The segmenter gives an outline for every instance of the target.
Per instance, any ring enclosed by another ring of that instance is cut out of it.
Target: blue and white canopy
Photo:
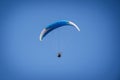
[[[61,21],[58,21],[49,25],[47,25],[49,26],[45,28],[41,31],[40,36],[40,41],[42,41],[42,40],[48,33],[57,28],[62,27],[68,25],[75,27],[79,32],[80,30],[80,29],[76,24],[71,21],[63,20],[59,20]]]

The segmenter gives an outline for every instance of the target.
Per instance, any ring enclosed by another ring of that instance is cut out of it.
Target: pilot
[[[61,57],[61,53],[59,52],[58,51],[57,57],[60,58]]]

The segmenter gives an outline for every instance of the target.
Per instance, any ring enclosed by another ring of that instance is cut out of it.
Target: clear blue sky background
[[[29,1],[25,0],[24,1],[0,0],[0,58],[0,80],[119,80],[120,78],[120,42],[119,44],[120,38],[120,2],[116,0],[96,0],[92,1],[82,0],[43,0],[37,1],[33,0]],[[66,26],[55,30],[46,36],[42,42],[39,41],[39,35],[41,30],[45,27],[51,23],[60,20],[70,20],[76,23],[80,27],[81,31],[79,32],[74,28],[70,26]],[[62,57],[58,59],[56,55],[60,50],[62,53]]]

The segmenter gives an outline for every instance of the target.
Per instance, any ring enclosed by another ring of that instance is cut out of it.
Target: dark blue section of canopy
[[[63,20],[61,21],[60,21],[53,23],[49,25],[47,26],[49,27],[46,27],[47,32],[44,34],[42,38],[43,38],[50,32],[55,29],[69,24],[69,21]]]
[[[45,29],[53,29],[67,25],[68,25],[69,21],[63,20],[61,21],[59,21],[51,24]]]

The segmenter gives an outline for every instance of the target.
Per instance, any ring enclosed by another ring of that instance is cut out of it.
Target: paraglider
[[[62,20],[55,22],[51,24],[46,27],[41,31],[39,39],[40,39],[41,42],[45,36],[52,31],[60,27],[67,26],[72,26],[78,30],[79,32],[80,30],[80,29],[76,24],[71,21],[65,20]],[[61,53],[59,52],[58,51],[57,57],[60,58],[61,57]]]

